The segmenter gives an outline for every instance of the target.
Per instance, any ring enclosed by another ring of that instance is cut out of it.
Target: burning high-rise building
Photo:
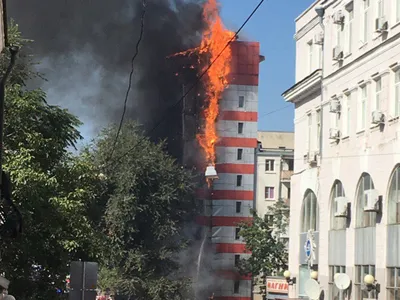
[[[220,18],[216,0],[208,0],[204,7],[203,18],[207,26],[203,34],[202,41],[198,48],[181,52],[175,55],[186,55],[199,54],[199,64],[204,58],[207,62],[202,67],[204,77],[202,81],[204,100],[202,108],[192,95],[184,99],[184,149],[185,156],[184,161],[186,165],[196,164],[208,183],[198,190],[197,196],[204,209],[198,219],[198,224],[204,228],[197,269],[196,299],[205,299],[211,295],[213,299],[234,300],[251,300],[252,288],[251,276],[239,274],[238,265],[240,259],[250,255],[239,235],[239,223],[252,220],[251,211],[255,201],[255,172],[257,137],[258,84],[259,64],[262,60],[258,43],[254,42],[232,41],[236,34],[224,28]],[[187,115],[188,106],[190,111],[203,110],[199,115]]]
[[[227,77],[227,86],[218,102],[218,116],[216,120],[215,162],[209,161],[208,157],[202,158],[203,164],[199,170],[203,172],[207,170],[206,178],[210,173],[215,180],[198,191],[198,198],[204,205],[203,215],[198,218],[199,224],[210,230],[205,230],[206,238],[210,243],[209,251],[203,254],[213,274],[211,273],[213,286],[209,286],[209,292],[215,293],[214,299],[232,300],[237,299],[244,300],[251,299],[252,285],[250,276],[243,276],[238,273],[237,264],[240,258],[250,255],[247,251],[244,243],[238,235],[239,231],[238,224],[243,221],[251,221],[251,215],[250,211],[253,206],[255,194],[255,150],[257,146],[257,124],[259,64],[262,60],[260,54],[259,43],[236,41],[230,45],[231,56],[230,61],[230,71]],[[218,178],[213,173],[209,163],[214,163]]]

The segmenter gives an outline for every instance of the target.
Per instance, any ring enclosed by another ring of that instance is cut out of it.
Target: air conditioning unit
[[[384,114],[380,111],[376,110],[372,112],[372,124],[380,124],[384,123]]]
[[[379,193],[378,191],[374,189],[372,189],[364,191],[364,211],[367,212],[379,212],[380,208],[379,201],[380,200]]]
[[[336,204],[335,206],[336,208],[334,215],[336,217],[343,217],[347,218],[348,216],[348,199],[345,197],[336,197],[334,200]]]
[[[339,140],[340,136],[340,133],[339,129],[335,128],[330,128],[329,133],[329,138],[333,140]]]
[[[332,98],[330,101],[330,112],[335,113],[340,113],[340,108],[341,108],[339,99],[335,98]]]
[[[324,33],[322,32],[320,32],[314,36],[314,44],[321,45],[324,43]]]
[[[308,158],[308,162],[310,165],[314,165],[318,163],[318,154],[314,152],[310,152]]]
[[[333,60],[338,61],[344,60],[343,59],[343,52],[340,46],[337,46],[333,48]]]
[[[332,17],[333,19],[333,23],[335,24],[342,25],[344,22],[344,15],[342,10],[338,10],[338,11],[334,13]]]
[[[304,161],[304,163],[308,163],[309,162],[309,158],[310,154],[311,153],[307,152],[303,155]]]
[[[380,33],[382,32],[386,32],[388,29],[388,23],[385,17],[378,17],[380,18],[376,18],[375,23],[375,31]]]

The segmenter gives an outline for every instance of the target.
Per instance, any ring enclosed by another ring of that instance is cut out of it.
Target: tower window
[[[236,202],[236,213],[241,213],[241,206],[242,202],[238,202],[240,201]]]
[[[238,132],[239,134],[243,134],[243,131],[244,123],[240,122],[238,124]]]
[[[236,185],[238,186],[242,186],[242,180],[243,176],[241,175],[237,175],[237,181]]]
[[[238,104],[239,108],[243,108],[244,106],[244,96],[239,96],[239,103]]]
[[[242,160],[243,154],[243,149],[237,149],[237,160]]]

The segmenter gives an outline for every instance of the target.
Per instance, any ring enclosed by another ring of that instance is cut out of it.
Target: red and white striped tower
[[[261,61],[259,43],[237,41],[231,44],[232,56],[231,73],[229,77],[229,85],[219,103],[220,112],[217,123],[217,128],[219,139],[216,150],[217,154],[216,169],[220,179],[213,181],[211,195],[207,198],[205,193],[199,193],[199,198],[204,198],[204,204],[210,208],[211,215],[206,215],[199,219],[202,224],[206,226],[211,225],[211,241],[214,250],[212,267],[215,275],[221,278],[222,283],[216,292],[214,299],[229,300],[250,300],[252,291],[251,278],[240,276],[235,265],[238,256],[242,257],[247,255],[244,242],[237,235],[237,224],[243,221],[251,220],[250,210],[253,206],[255,194],[255,150],[257,146],[257,126],[259,65]]]

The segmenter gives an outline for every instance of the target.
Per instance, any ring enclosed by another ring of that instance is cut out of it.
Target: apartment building
[[[291,189],[290,188],[290,179],[293,173],[294,137],[294,132],[289,132],[258,131],[258,140],[259,146],[257,152],[257,157],[256,161],[257,165],[256,172],[257,172],[256,195],[256,209],[261,218],[268,213],[268,207],[274,204],[277,200],[281,199],[288,203],[290,198]]]
[[[294,153],[294,132],[258,131],[258,148],[256,154],[256,198],[255,207],[259,216],[262,217],[266,215],[273,218],[268,208],[276,203],[280,199],[289,204],[291,191],[290,184],[291,176],[293,175]],[[267,299],[278,297],[278,298],[287,297],[286,283],[283,278],[275,277],[269,277],[267,281]],[[253,290],[253,300],[262,300],[262,292],[261,285],[266,284],[261,281],[254,279],[256,284]],[[279,238],[288,244],[288,232],[280,234]],[[285,284],[280,288],[282,281]]]
[[[296,19],[296,83],[282,94],[286,100],[295,104],[294,171],[291,181],[289,263],[290,279],[296,279],[289,289],[289,297],[306,297],[305,283],[311,276],[318,281],[326,299],[400,299],[400,89],[400,0],[320,0],[315,2]],[[333,281],[340,273],[349,275],[352,284],[341,293]]]

